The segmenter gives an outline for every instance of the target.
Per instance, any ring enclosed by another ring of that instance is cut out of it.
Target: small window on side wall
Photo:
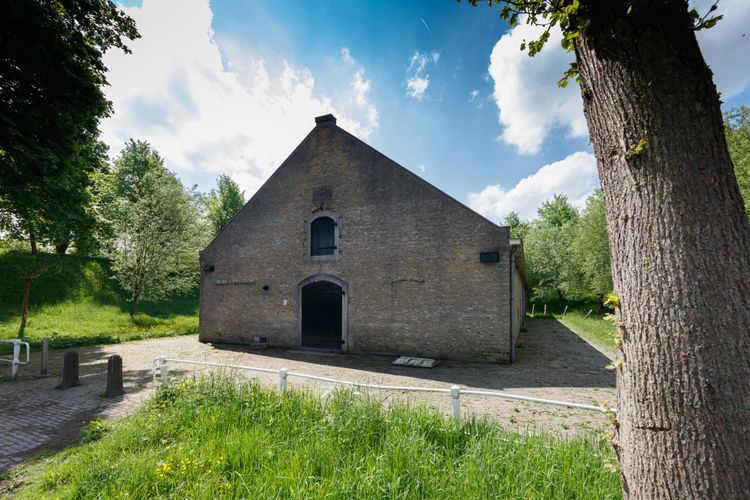
[[[333,219],[327,216],[323,216],[315,219],[311,222],[310,229],[311,244],[310,251],[310,256],[317,256],[334,255],[335,251],[335,223]]]

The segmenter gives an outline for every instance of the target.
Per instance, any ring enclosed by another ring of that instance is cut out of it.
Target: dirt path
[[[85,422],[97,418],[114,418],[134,411],[152,391],[152,361],[161,354],[171,357],[255,366],[277,369],[284,367],[292,371],[362,382],[409,386],[446,387],[456,383],[464,388],[495,390],[544,398],[591,404],[614,403],[615,394],[613,373],[604,369],[611,354],[587,343],[554,319],[529,320],[528,331],[522,334],[518,351],[519,361],[511,365],[497,365],[443,361],[433,369],[395,367],[390,364],[394,357],[345,355],[280,349],[250,351],[238,346],[201,344],[195,336],[174,337],[79,349],[81,364],[81,386],[63,391],[55,388],[60,379],[63,351],[50,352],[50,376],[43,378],[32,378],[39,364],[39,353],[32,353],[32,363],[21,368],[21,381],[0,383],[0,420],[8,430],[0,435],[0,472],[41,450],[60,447],[74,440]],[[485,415],[499,421],[506,427],[521,430],[543,430],[565,434],[604,428],[607,424],[604,416],[594,412],[498,399],[462,396],[462,414]],[[118,353],[123,359],[126,396],[110,400],[101,397],[105,387],[107,356]],[[400,393],[372,391],[372,395],[387,402],[396,398],[428,403],[446,413],[450,413],[450,396],[441,394],[417,393]],[[323,394],[331,389],[331,385],[290,379],[289,387],[306,386]],[[171,376],[199,371],[185,365],[170,365]],[[278,376],[273,373],[258,376],[262,382],[278,386]]]

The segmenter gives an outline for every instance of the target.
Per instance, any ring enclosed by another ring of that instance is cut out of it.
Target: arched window
[[[335,223],[333,219],[326,216],[322,216],[313,220],[310,227],[311,240],[310,255],[313,256],[334,255],[336,247],[335,244]]]

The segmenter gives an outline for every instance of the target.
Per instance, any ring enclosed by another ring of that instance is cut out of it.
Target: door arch
[[[314,348],[341,351],[347,351],[347,315],[348,287],[346,283],[335,277],[324,275],[309,277],[298,285],[299,323],[299,345],[304,348]]]

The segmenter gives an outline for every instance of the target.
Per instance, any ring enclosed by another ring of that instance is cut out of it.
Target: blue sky
[[[559,89],[554,85],[572,56],[562,51],[554,39],[541,55],[531,60],[517,49],[522,39],[534,36],[534,28],[522,25],[512,30],[498,17],[499,10],[446,1],[345,2],[192,0],[149,0],[122,3],[136,21],[143,38],[132,45],[133,55],[110,52],[104,60],[110,69],[108,93],[116,113],[102,124],[103,136],[114,156],[128,137],[149,140],[184,182],[209,191],[219,173],[227,172],[251,195],[313,126],[313,116],[333,111],[342,126],[441,189],[498,222],[511,209],[531,218],[541,202],[553,194],[564,193],[579,206],[598,184],[577,88]],[[728,17],[699,39],[728,107],[750,103],[750,71],[747,62],[750,38],[741,36],[750,18],[750,1],[722,0],[720,7]]]

